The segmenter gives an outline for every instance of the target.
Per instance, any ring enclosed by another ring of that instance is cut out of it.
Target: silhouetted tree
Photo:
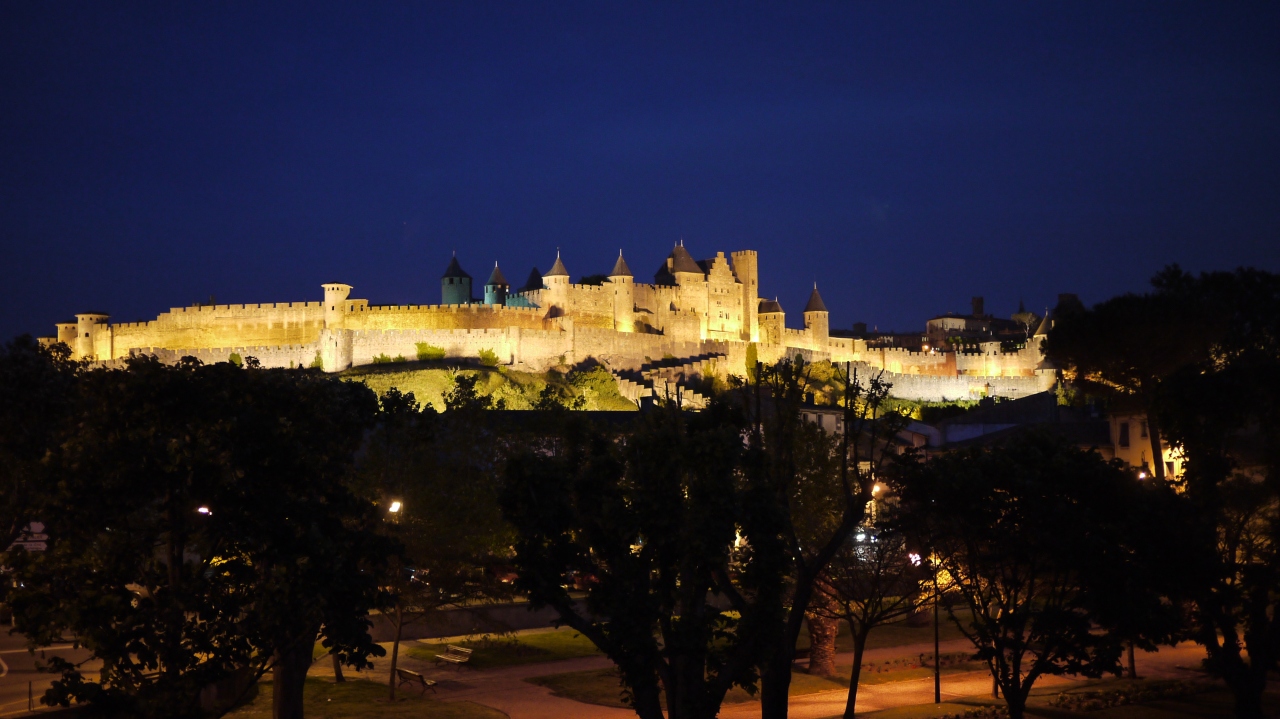
[[[817,586],[819,595],[827,600],[823,605],[830,618],[846,620],[850,625],[853,644],[853,664],[845,713],[846,719],[853,719],[862,663],[869,634],[875,628],[904,618],[932,596],[932,587],[921,587],[930,580],[930,572],[922,564],[918,555],[912,558],[903,535],[886,525],[882,516],[864,526],[841,549],[829,564]]]
[[[1163,382],[1181,367],[1206,360],[1220,335],[1221,323],[1209,306],[1191,301],[1189,297],[1175,293],[1157,292],[1116,296],[1089,309],[1075,303],[1068,303],[1055,309],[1054,324],[1044,347],[1047,358],[1065,370],[1080,389],[1109,399],[1113,408],[1141,412],[1146,415],[1154,475],[1162,481],[1165,476],[1162,442],[1163,433],[1156,407]],[[1155,278],[1155,284],[1176,281],[1182,272],[1174,265]]]
[[[174,368],[140,357],[121,370],[94,370],[83,375],[54,463],[59,480],[43,514],[50,538],[48,551],[36,554],[15,553],[9,559],[20,585],[10,596],[17,628],[39,648],[68,635],[103,662],[98,682],[89,682],[67,662],[54,662],[61,675],[44,699],[51,704],[90,700],[151,716],[185,716],[199,714],[201,692],[221,683],[216,710],[222,711],[265,672],[273,672],[273,715],[280,719],[300,719],[303,684],[317,638],[351,665],[364,666],[383,651],[369,638],[367,613],[381,602],[377,567],[396,547],[376,533],[377,510],[349,490],[353,457],[374,417],[375,397],[366,388],[308,372],[259,369],[247,358],[244,370],[228,363],[207,366],[188,358]]]
[[[1192,275],[1168,272],[1156,278],[1157,292],[1174,302],[1201,306],[1220,326],[1210,354],[1187,362],[1163,384],[1158,411],[1171,441],[1183,451],[1185,496],[1195,517],[1183,529],[1197,546],[1177,573],[1194,608],[1192,636],[1208,650],[1208,668],[1222,676],[1234,694],[1236,717],[1254,719],[1262,716],[1261,695],[1280,658],[1280,276],[1250,269]]]
[[[30,522],[43,520],[43,501],[57,479],[50,475],[50,454],[55,452],[74,397],[75,383],[83,365],[70,359],[70,351],[64,343],[45,348],[28,335],[23,335],[0,347],[0,537],[1,547],[9,547]]]
[[[767,647],[759,668],[763,719],[781,719],[787,716],[796,642],[822,572],[864,520],[876,480],[899,457],[892,439],[905,424],[905,417],[886,408],[889,387],[878,375],[861,379],[846,366],[840,380],[844,388],[840,401],[843,411],[838,434],[833,438],[803,418],[802,409],[811,389],[808,365],[799,356],[771,365],[758,365],[741,393],[748,418],[747,445],[742,464],[747,508],[741,530],[751,555],[735,583],[725,577],[719,588],[741,615],[743,626]]]
[[[506,556],[512,540],[499,508],[498,443],[484,415],[485,398],[475,395],[473,377],[458,377],[463,381],[446,394],[445,413],[421,409],[412,393],[403,394],[393,387],[381,396],[379,419],[360,464],[360,481],[365,492],[387,512],[386,531],[404,546],[404,554],[393,558],[387,582],[393,605],[384,615],[394,628],[390,670],[390,696],[395,697],[399,643],[405,626],[421,620],[440,608],[505,594],[505,588],[488,569]],[[394,501],[398,511],[388,511]]]
[[[1170,492],[1168,487],[1151,479],[1143,486],[1130,469],[1102,460],[1097,453],[1071,447],[1052,437],[1028,433],[995,447],[963,450],[902,469],[900,521],[919,543],[930,548],[944,589],[954,592],[972,614],[972,621],[962,623],[948,606],[952,619],[988,665],[1014,719],[1022,718],[1030,688],[1043,675],[1068,673],[1095,676],[1120,670],[1121,637],[1110,631],[1096,631],[1093,620],[1110,612],[1107,607],[1135,599],[1133,589],[1113,586],[1112,580],[1142,558],[1128,518],[1144,501],[1144,492]]]
[[[737,527],[742,520],[743,494],[736,472],[741,452],[741,421],[729,407],[715,401],[704,413],[690,413],[670,404],[639,416],[631,432],[623,436],[569,415],[560,440],[515,454],[508,463],[503,509],[517,531],[515,566],[519,573],[518,587],[528,592],[533,605],[554,607],[561,621],[587,637],[617,664],[630,703],[642,718],[659,719],[664,716],[660,694],[665,690],[669,718],[715,717],[726,692],[735,685],[752,687],[759,646],[741,633],[738,618],[715,602],[716,578],[731,561]],[[577,603],[568,592],[576,584],[585,587],[585,598]]]

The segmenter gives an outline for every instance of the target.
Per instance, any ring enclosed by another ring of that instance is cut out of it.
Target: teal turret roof
[[[564,276],[570,276],[561,260],[559,252],[557,252],[557,256],[555,262],[552,267],[543,277]]]
[[[486,284],[489,285],[498,285],[509,286],[508,282],[499,269],[497,261],[494,268]]]
[[[623,257],[621,249],[618,258],[609,276],[614,277],[620,276],[631,277],[633,276]]]
[[[814,288],[804,310],[805,313],[812,312],[826,312],[828,311],[821,298],[815,283]]]
[[[471,279],[471,276],[464,271],[458,262],[455,254],[452,258],[442,278],[448,278],[452,277],[457,278],[464,278]]]

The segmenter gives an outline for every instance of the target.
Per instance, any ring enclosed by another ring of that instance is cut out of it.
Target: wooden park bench
[[[436,654],[435,660],[437,664],[444,662],[452,664],[460,668],[471,660],[472,654],[472,650],[452,645],[448,645],[444,654]]]
[[[425,678],[422,674],[409,670],[396,668],[397,681],[397,686],[402,686],[405,684],[416,684],[421,686],[420,696],[424,694],[427,689],[431,689],[434,693],[436,682]]]

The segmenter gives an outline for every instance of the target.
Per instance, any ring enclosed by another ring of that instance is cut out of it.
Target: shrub
[[[391,363],[394,361],[391,357],[384,353],[380,353],[372,358],[373,364],[386,364]]]
[[[436,361],[445,359],[445,349],[441,347],[437,347],[425,342],[416,342],[417,356],[418,360],[423,361]]]
[[[229,355],[228,360],[230,363],[238,367],[243,366],[243,361],[241,355],[234,352]]]
[[[1091,712],[1118,706],[1145,703],[1158,700],[1185,697],[1211,690],[1215,687],[1208,682],[1177,681],[1152,682],[1139,685],[1110,690],[1060,693],[1049,701],[1051,706],[1077,712]]]
[[[499,363],[499,359],[497,355],[493,350],[486,348],[479,350],[478,354],[481,364],[488,367],[496,367]]]
[[[310,366],[311,368],[316,369],[324,369],[323,360],[319,351],[317,351],[315,357]]]

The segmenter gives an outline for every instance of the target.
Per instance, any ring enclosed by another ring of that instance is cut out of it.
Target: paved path
[[[601,656],[483,670],[442,668],[401,655],[399,666],[419,672],[439,683],[435,698],[445,701],[471,701],[498,709],[513,719],[629,719],[635,717],[634,711],[581,703],[552,695],[549,689],[524,681],[528,677],[611,667],[613,663]],[[863,712],[898,706],[933,702],[933,678],[861,686],[856,710]],[[1190,643],[1156,653],[1138,653],[1138,672],[1145,678],[1181,678],[1193,676],[1204,650]],[[790,714],[793,719],[820,719],[842,715],[848,697],[845,689],[793,697]],[[943,700],[961,697],[990,695],[991,677],[985,672],[967,672],[942,676]],[[868,650],[867,662],[932,652],[932,643]],[[761,714],[758,702],[725,705],[720,715],[726,719],[753,719]],[[384,658],[375,662],[375,669],[357,676],[385,683],[390,661]],[[1078,679],[1046,676],[1037,681],[1036,688],[1070,684]],[[331,662],[322,659],[313,666],[311,675],[332,677]],[[964,639],[941,643],[941,652],[964,651],[968,645]],[[852,664],[852,654],[837,655],[837,664]]]
[[[60,644],[33,654],[27,651],[25,637],[8,635],[7,629],[0,627],[0,717],[20,716],[28,713],[28,696],[39,711],[47,711],[38,701],[57,676],[37,671],[37,662],[42,663],[52,656],[57,655],[75,662],[83,661],[89,656],[86,650],[73,650],[69,644]],[[100,666],[96,661],[86,666],[86,674]]]

